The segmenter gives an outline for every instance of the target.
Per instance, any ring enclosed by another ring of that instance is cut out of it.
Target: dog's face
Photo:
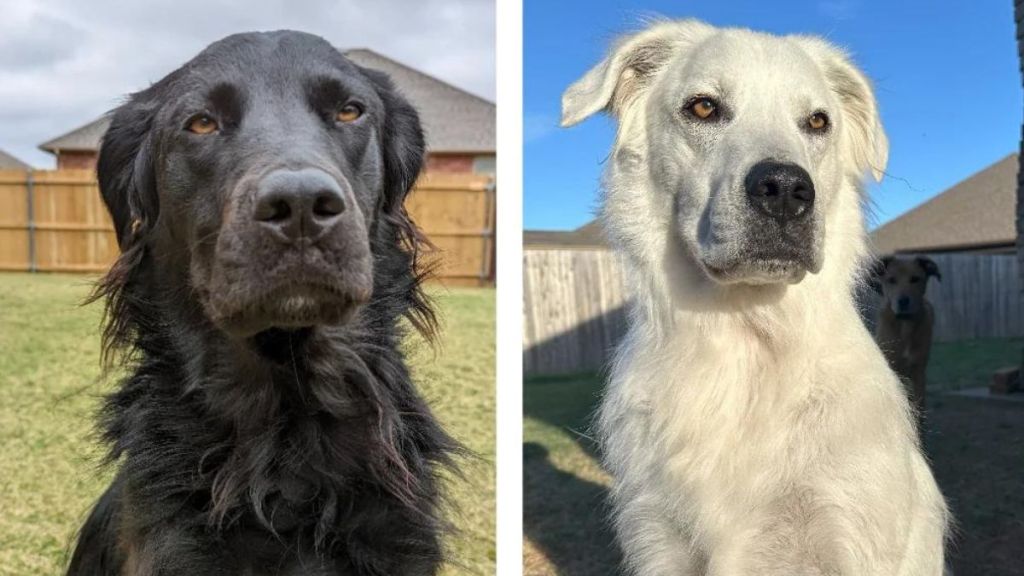
[[[414,111],[395,93],[383,75],[358,68],[318,36],[292,32],[238,34],[214,43],[186,65],[133,98],[115,114],[98,163],[101,186],[124,244],[144,239],[159,265],[182,269],[210,321],[227,332],[246,337],[265,330],[342,323],[372,295],[373,257],[371,233],[380,214],[400,210],[402,198],[419,170],[422,157],[422,134]]]
[[[923,310],[928,279],[933,276],[941,281],[941,274],[936,263],[927,257],[899,258],[890,256],[881,259],[878,264],[876,286],[883,298],[884,306],[888,307],[895,316],[903,318],[914,318]]]
[[[774,284],[799,282],[807,272],[820,272],[826,255],[826,235],[839,194],[857,194],[844,180],[871,168],[879,172],[885,164],[886,147],[868,82],[838,52],[819,41],[800,37],[777,37],[743,30],[717,29],[690,21],[659,24],[623,41],[607,59],[569,89],[564,96],[563,122],[569,125],[605,107],[618,116],[620,127],[609,178],[611,188],[629,188],[631,179],[655,198],[627,200],[632,210],[648,213],[624,219],[645,218],[653,236],[664,234],[715,284]],[[632,223],[611,224],[628,232]],[[626,238],[624,244],[644,243],[643,239]],[[618,218],[614,209],[606,209],[606,217]]]

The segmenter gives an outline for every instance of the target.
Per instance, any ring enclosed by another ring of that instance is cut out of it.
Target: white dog
[[[612,495],[616,529],[631,573],[646,576],[938,576],[943,573],[943,548],[948,519],[944,502],[918,444],[909,405],[900,384],[858,316],[852,293],[866,260],[863,176],[882,177],[888,150],[870,83],[843,53],[817,37],[778,37],[740,29],[719,29],[695,21],[659,22],[619,42],[608,57],[567,90],[563,98],[563,125],[569,126],[605,109],[618,119],[618,131],[606,172],[602,218],[606,232],[625,259],[634,300],[628,334],[618,352],[598,422],[605,462],[615,480]]]

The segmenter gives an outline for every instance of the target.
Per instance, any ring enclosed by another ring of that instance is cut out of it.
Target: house
[[[1009,155],[960,182],[940,194],[874,230],[871,235],[875,250],[880,254],[915,253],[1015,253],[1017,235],[1015,218],[1018,169],[1018,153]]]
[[[29,170],[32,168],[27,164],[0,149],[0,170]]]
[[[361,66],[379,70],[389,74],[399,89],[418,109],[426,135],[428,153],[426,170],[431,172],[494,173],[496,157],[496,127],[495,104],[368,49],[353,49],[344,52],[346,56]],[[56,156],[57,169],[94,169],[100,141],[110,122],[105,116],[44,143],[39,148]]]
[[[601,250],[609,248],[598,221],[593,220],[576,229],[567,231],[533,230],[524,230],[523,235],[524,249],[531,250]]]

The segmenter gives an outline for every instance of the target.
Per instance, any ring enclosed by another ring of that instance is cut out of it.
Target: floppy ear
[[[695,20],[657,23],[643,31],[621,38],[607,57],[569,87],[562,96],[562,111],[561,126],[566,127],[571,126],[602,110],[617,114],[644,89],[650,85],[651,81],[664,67],[670,59],[682,47],[688,46],[712,33],[712,27]]]
[[[888,141],[883,129],[876,99],[870,82],[844,52],[817,37],[792,37],[821,65],[830,87],[839,100],[842,111],[842,144],[848,157],[853,159],[854,168],[859,175],[870,171],[876,181],[881,181],[887,164],[888,156]]]
[[[97,171],[101,195],[112,217],[121,253],[104,277],[97,283],[87,302],[105,299],[102,358],[105,369],[111,368],[117,352],[133,345],[138,326],[152,322],[152,304],[142,295],[136,293],[136,279],[142,268],[146,245],[144,240],[156,221],[159,209],[155,180],[153,145],[150,133],[157,106],[146,102],[148,90],[132,96],[130,100],[112,113],[110,126],[104,135],[97,164]]]
[[[114,222],[119,245],[124,254],[154,223],[159,211],[159,202],[156,191],[152,144],[150,134],[156,108],[135,95],[131,100],[113,112],[110,125],[102,140],[97,166],[100,191]]]
[[[929,258],[924,256],[919,256],[915,258],[915,262],[925,271],[926,277],[934,276],[941,282],[941,274],[936,263]]]
[[[381,141],[383,149],[384,175],[384,193],[383,206],[386,213],[393,215],[404,214],[403,202],[418,177],[423,165],[425,153],[425,145],[424,136],[417,112],[409,102],[396,91],[389,77],[381,72],[363,68],[363,72],[372,80],[385,107]]]
[[[877,259],[870,269],[868,281],[870,287],[876,292],[881,295],[883,292],[882,279],[888,267],[894,259],[894,256],[884,256],[884,257]]]

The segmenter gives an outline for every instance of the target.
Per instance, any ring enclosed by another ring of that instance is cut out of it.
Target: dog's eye
[[[921,278],[918,276],[911,276],[910,279],[910,283],[915,284],[920,282]]]
[[[897,281],[895,277],[891,277],[887,279],[887,281],[890,285],[894,285],[897,284]]]
[[[700,120],[711,120],[717,118],[719,111],[719,107],[716,101],[708,97],[697,97],[688,102],[685,108],[691,115]]]
[[[363,108],[359,105],[354,103],[350,103],[343,106],[336,114],[336,121],[343,123],[349,123],[353,122],[361,117],[363,113]]]
[[[808,117],[807,126],[811,131],[820,132],[828,128],[829,124],[829,117],[823,112],[817,112]]]
[[[190,119],[186,127],[187,130],[195,134],[204,135],[212,133],[218,130],[219,127],[217,122],[209,116],[205,114],[199,114]]]

